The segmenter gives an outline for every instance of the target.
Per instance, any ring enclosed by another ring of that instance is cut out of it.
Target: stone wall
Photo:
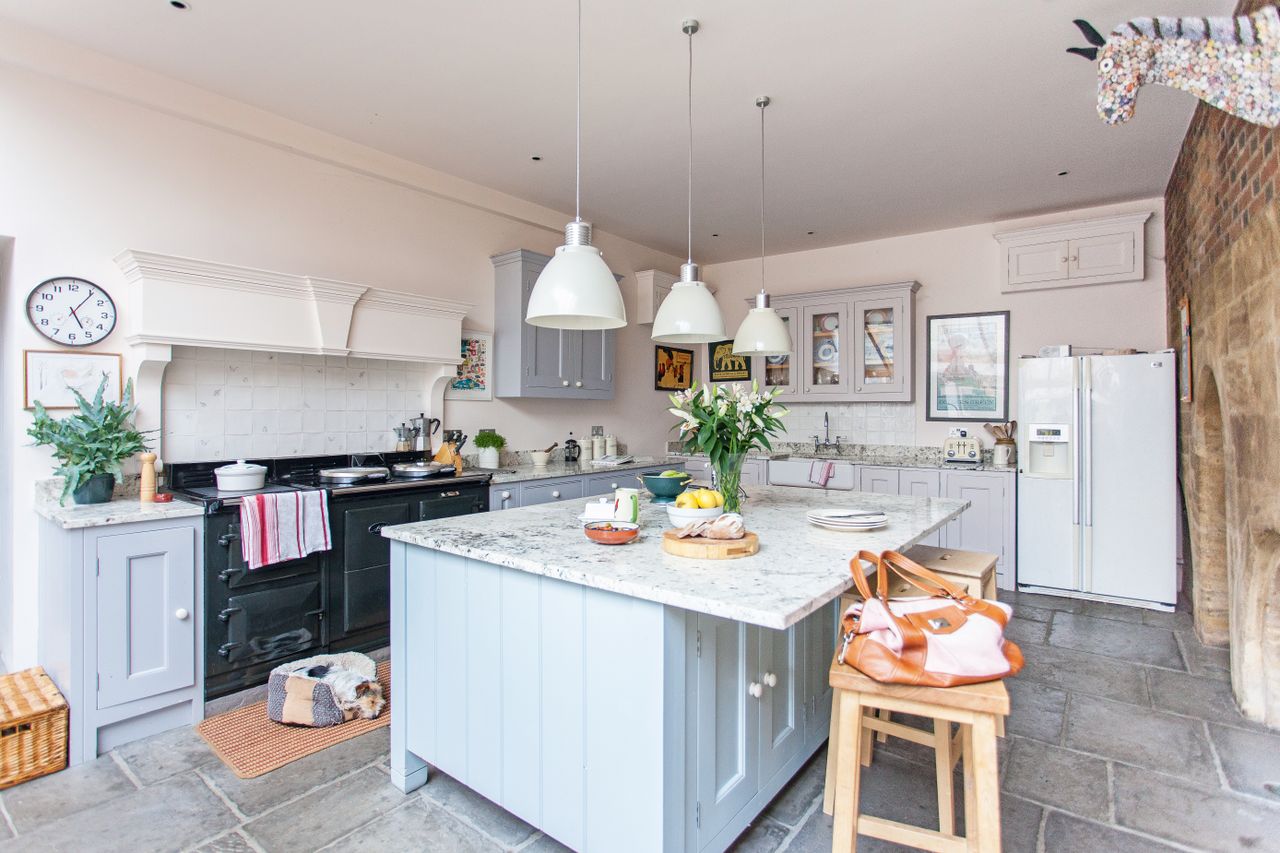
[[[1280,159],[1279,132],[1252,125],[1201,104],[1192,120],[1166,192],[1166,226],[1169,341],[1176,346],[1180,337],[1178,307],[1183,296],[1189,300],[1192,335],[1192,402],[1180,404],[1180,461],[1191,549],[1191,594],[1196,630],[1204,642],[1230,643],[1233,692],[1246,715],[1280,728],[1280,207],[1276,201]],[[1249,12],[1265,3],[1244,0],[1239,11]]]

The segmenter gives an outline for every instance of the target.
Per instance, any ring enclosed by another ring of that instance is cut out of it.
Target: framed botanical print
[[[457,367],[456,377],[450,381],[445,391],[445,398],[450,399],[479,400],[491,400],[493,396],[493,334],[463,330],[460,353],[462,361]]]
[[[1009,335],[1010,315],[1008,311],[927,316],[926,421],[966,421],[1007,422],[1009,390]]]
[[[24,408],[31,409],[37,400],[48,409],[72,409],[77,407],[72,388],[91,401],[104,375],[108,378],[103,399],[118,404],[123,395],[122,358],[120,354],[91,352],[24,350]]]
[[[694,351],[659,345],[655,345],[655,390],[664,391],[676,391],[690,388],[693,380]]]
[[[1179,322],[1179,346],[1178,350],[1179,368],[1179,395],[1182,402],[1192,402],[1192,369],[1191,328],[1189,312],[1189,299],[1184,295],[1178,302]]]
[[[708,343],[709,369],[709,381],[715,383],[751,381],[751,357],[733,354],[734,340],[730,340]]]

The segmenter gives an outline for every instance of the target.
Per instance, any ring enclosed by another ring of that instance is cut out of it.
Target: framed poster
[[[492,375],[493,353],[493,337],[491,333],[471,332],[463,330],[460,355],[463,361],[457,366],[457,375],[445,389],[445,398],[450,399],[479,400],[489,400],[493,398]]]
[[[708,343],[709,365],[709,381],[713,383],[747,381],[751,379],[751,358],[744,355],[734,355],[733,350],[734,341],[732,339]]]
[[[927,316],[926,421],[972,421],[1007,422],[1009,389],[1009,311]]]
[[[1191,330],[1189,312],[1189,299],[1183,295],[1178,304],[1180,337],[1178,353],[1179,363],[1179,395],[1182,402],[1192,402],[1192,395]]]
[[[91,401],[104,374],[109,378],[104,393],[104,400],[119,403],[123,394],[122,359],[120,354],[87,352],[24,350],[24,407],[31,410],[37,400],[48,409],[72,409],[77,407],[72,388]]]
[[[676,391],[690,389],[693,379],[694,351],[659,345],[655,345],[655,390],[664,391]]]

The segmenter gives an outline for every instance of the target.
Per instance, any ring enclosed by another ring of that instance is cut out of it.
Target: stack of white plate
[[[887,516],[881,512],[868,511],[851,508],[831,508],[827,509],[811,510],[805,514],[807,519],[813,525],[832,530],[851,531],[864,531],[878,529],[888,524]]]

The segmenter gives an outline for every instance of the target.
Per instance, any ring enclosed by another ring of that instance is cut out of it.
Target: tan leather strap
[[[920,565],[897,551],[887,550],[881,554],[880,560],[881,572],[886,576],[881,581],[882,587],[887,588],[887,573],[886,569],[890,569],[910,584],[931,596],[937,596],[941,590],[942,595],[957,600],[969,598],[968,592],[957,587],[939,575]],[[919,582],[920,578],[935,586],[932,589]]]
[[[863,562],[867,562],[876,567],[879,575],[881,559],[880,555],[862,549],[855,557],[850,560],[850,570],[854,580],[855,586],[865,601],[873,597],[861,564]],[[885,597],[882,589],[880,597]]]

